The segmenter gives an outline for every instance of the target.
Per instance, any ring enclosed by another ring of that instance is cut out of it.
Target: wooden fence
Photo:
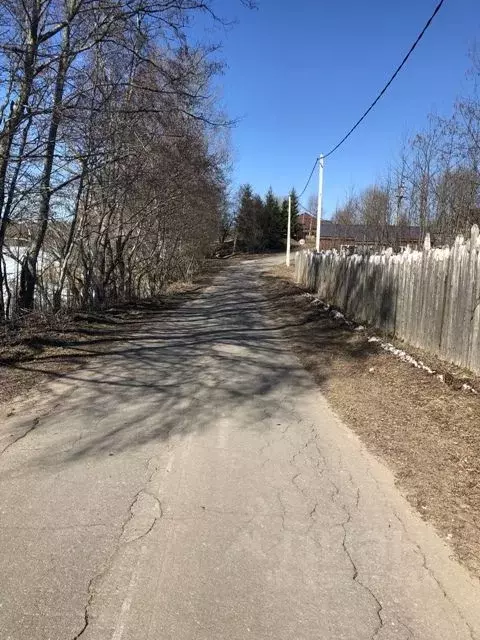
[[[296,280],[327,301],[343,310],[345,314],[358,322],[367,324],[458,365],[480,374],[480,243],[479,228],[475,225],[468,240],[458,235],[453,246],[444,248],[431,248],[428,235],[422,251],[407,249],[397,255],[390,249],[378,254],[350,254],[329,250],[318,254],[308,251],[298,253],[296,259]]]

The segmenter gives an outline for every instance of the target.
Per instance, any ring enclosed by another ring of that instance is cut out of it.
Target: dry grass
[[[399,486],[410,502],[425,519],[433,523],[439,532],[452,546],[457,556],[473,574],[480,577],[480,397],[461,390],[461,380],[456,385],[458,371],[431,357],[428,364],[439,371],[448,371],[447,384],[381,350],[367,340],[365,333],[354,332],[344,324],[338,322],[304,296],[304,290],[292,283],[292,270],[277,267],[264,277],[265,287],[272,298],[272,312],[288,326],[286,333],[305,367],[311,372],[334,409],[361,438],[370,449],[382,457],[394,471]],[[471,383],[478,387],[478,378]]]

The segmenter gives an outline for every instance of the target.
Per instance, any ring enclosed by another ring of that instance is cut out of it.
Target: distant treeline
[[[288,198],[281,198],[274,195],[271,188],[264,198],[254,193],[251,186],[247,184],[242,186],[239,190],[232,225],[236,241],[236,249],[243,251],[268,251],[282,249],[285,245],[287,236],[288,214]],[[290,193],[291,201],[291,236],[295,239],[301,232],[301,227],[298,220],[299,210],[298,197],[294,188]]]

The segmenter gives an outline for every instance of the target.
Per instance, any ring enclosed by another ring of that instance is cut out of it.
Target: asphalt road
[[[252,262],[227,268],[201,296],[157,322],[143,327],[127,342],[113,343],[111,351],[23,402],[0,426],[0,545],[0,640],[263,640],[431,640],[480,639],[480,587],[451,557],[451,551],[414,512],[395,488],[391,474],[336,417],[281,336],[281,329],[268,314],[257,278],[263,262]]]

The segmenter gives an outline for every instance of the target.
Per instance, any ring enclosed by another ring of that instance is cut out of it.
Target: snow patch
[[[344,322],[348,326],[353,328],[355,326],[353,322],[347,320],[343,313],[337,310],[332,309],[331,305],[327,304],[313,294],[307,292],[302,295],[309,299],[312,305],[319,306],[323,310],[327,311],[331,317],[335,320]]]
[[[384,341],[377,337],[373,336],[368,339],[368,343],[374,343],[384,350],[390,353],[402,361],[429,374],[434,376],[443,383],[445,383],[445,378],[444,374],[438,373],[420,360],[418,360],[403,350],[396,347],[392,344]],[[309,299],[312,305],[319,306],[324,310],[328,312],[333,319],[343,322],[357,332],[365,331],[364,325],[358,325],[346,319],[344,314],[332,308],[316,296],[307,292],[302,295]],[[478,395],[480,394],[476,389],[467,383],[462,384],[462,390]],[[372,367],[368,372],[373,373],[374,369]]]
[[[367,342],[373,343],[377,343],[384,350],[391,353],[404,362],[408,363],[415,367],[425,371],[431,375],[435,373],[432,369],[419,360],[417,360],[403,350],[397,348],[392,344],[387,342],[383,342],[380,338],[376,337],[370,337]]]
[[[390,343],[382,341],[379,337],[370,337],[368,340],[369,343],[376,343],[384,350],[391,353],[402,361],[426,372],[430,375],[433,375],[443,383],[445,383],[445,376],[436,372],[428,366],[424,364],[421,360],[417,360],[403,350],[397,348]],[[478,391],[470,385],[465,382],[462,386],[462,390],[470,392],[479,395]]]

